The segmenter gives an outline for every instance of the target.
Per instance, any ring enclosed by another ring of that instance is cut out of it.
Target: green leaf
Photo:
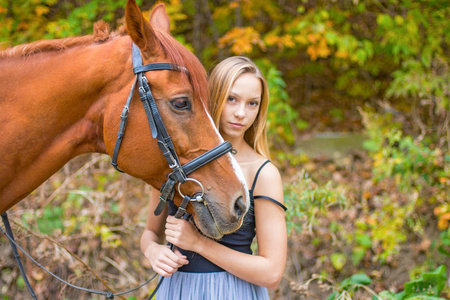
[[[361,262],[365,255],[367,250],[365,248],[361,247],[355,247],[352,251],[352,255],[351,257],[353,265],[356,266]]]
[[[440,294],[446,283],[446,265],[442,265],[432,272],[424,273],[421,278],[405,283],[405,299],[409,299],[413,296],[429,296],[438,297]]]
[[[338,271],[342,270],[347,260],[346,259],[345,255],[344,255],[341,253],[332,253],[330,257],[331,263],[336,270]]]
[[[372,247],[372,242],[371,238],[368,234],[362,233],[356,233],[356,235],[355,239],[358,244],[364,247],[368,248]]]
[[[16,283],[17,287],[21,290],[24,290],[25,288],[26,287],[24,278],[22,276],[18,276],[17,281],[16,279]]]
[[[369,285],[373,282],[372,281],[365,273],[359,273],[351,276],[349,282],[353,284],[368,285]]]

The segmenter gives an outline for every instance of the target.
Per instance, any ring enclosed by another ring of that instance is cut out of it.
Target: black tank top
[[[256,233],[255,228],[254,199],[262,198],[270,200],[280,206],[286,211],[286,207],[282,204],[274,199],[264,196],[254,196],[253,191],[255,187],[257,179],[261,170],[269,161],[268,159],[261,165],[256,174],[253,182],[252,187],[249,191],[250,199],[250,209],[244,217],[243,224],[240,229],[230,234],[223,236],[218,242],[223,245],[230,248],[243,253],[252,254],[251,245]],[[221,268],[195,252],[179,249],[181,253],[187,257],[189,264],[182,266],[177,270],[184,272],[202,273],[219,272],[225,271]],[[169,210],[169,215],[173,215],[177,212],[177,207],[171,200],[168,204]]]

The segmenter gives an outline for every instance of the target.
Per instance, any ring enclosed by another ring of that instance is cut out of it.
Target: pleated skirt
[[[258,300],[269,300],[268,292],[266,288],[247,282],[227,272],[197,273],[183,272],[177,271],[170,277],[165,277],[156,295],[156,300],[174,300],[178,299],[189,300],[218,300],[241,299],[249,300],[253,299]]]

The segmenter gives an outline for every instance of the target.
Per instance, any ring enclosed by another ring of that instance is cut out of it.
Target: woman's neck
[[[228,141],[232,144],[233,148],[236,152],[234,155],[239,164],[244,163],[250,162],[257,158],[259,156],[258,155],[254,149],[241,137],[234,138],[226,137],[224,135],[224,139]]]

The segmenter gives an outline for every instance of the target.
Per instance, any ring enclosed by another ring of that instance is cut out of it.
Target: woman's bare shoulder
[[[273,182],[281,184],[281,177],[280,173],[278,169],[273,163],[269,161],[262,167],[258,178],[258,182],[264,183],[268,183]],[[259,165],[258,169],[266,160],[264,159]]]
[[[258,176],[254,192],[254,195],[261,195],[273,198],[282,203],[283,203],[283,194],[282,181],[280,173],[278,169],[272,162],[267,162],[262,168]],[[258,165],[258,169],[266,160],[267,159],[263,159],[261,163]]]

